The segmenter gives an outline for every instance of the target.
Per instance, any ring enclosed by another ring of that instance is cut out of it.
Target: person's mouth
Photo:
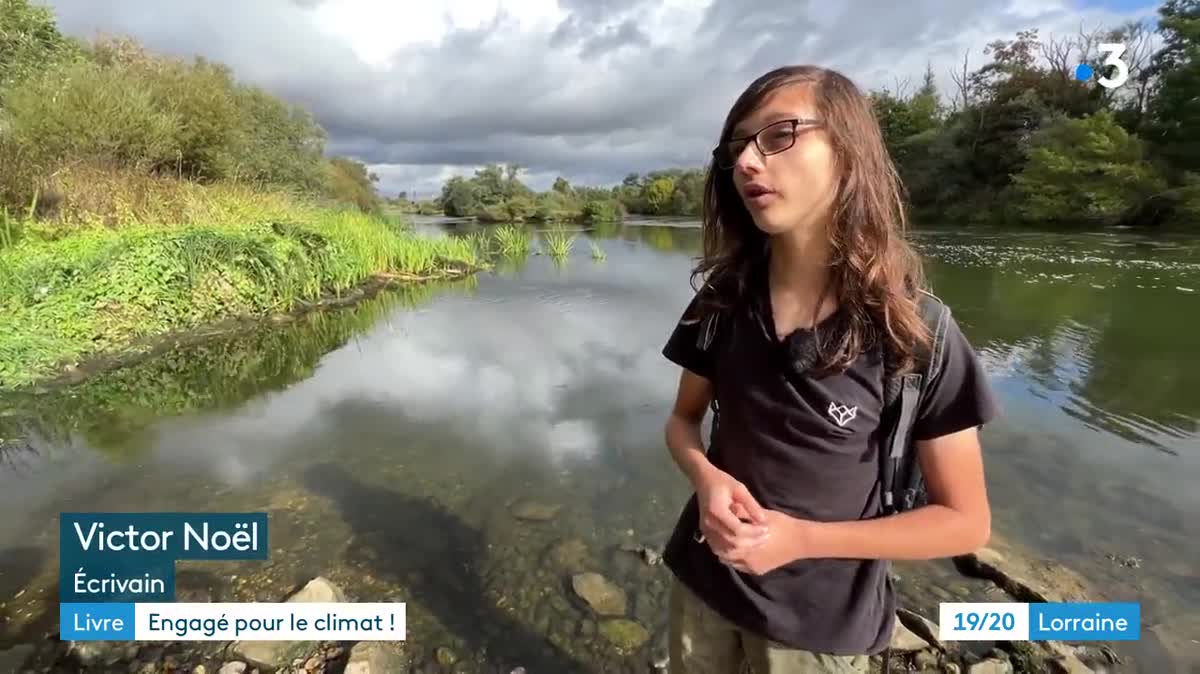
[[[758,207],[762,207],[775,197],[777,193],[763,185],[758,183],[749,183],[743,187],[743,196],[748,205]]]

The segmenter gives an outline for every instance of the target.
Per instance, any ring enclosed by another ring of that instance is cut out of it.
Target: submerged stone
[[[613,616],[624,615],[627,607],[627,599],[624,591],[600,574],[592,572],[573,575],[572,583],[574,591],[597,613],[601,615]]]
[[[544,503],[532,500],[525,500],[523,499],[512,505],[511,512],[516,518],[527,521],[547,521],[555,518],[561,509],[561,505]]]
[[[977,663],[973,664],[968,667],[968,674],[1013,674],[1013,669],[1011,663],[1006,660],[996,659],[988,659]]]
[[[547,553],[547,561],[556,568],[571,573],[582,573],[589,565],[587,544],[580,539],[562,540],[552,546]]]
[[[390,672],[403,671],[407,665],[401,653],[393,648],[379,642],[366,641],[355,644],[351,649],[348,661],[342,674],[386,674]]]
[[[436,659],[439,664],[443,666],[450,666],[455,664],[458,659],[456,654],[450,649],[446,647],[439,647],[436,652]]]
[[[890,645],[894,652],[905,653],[919,651],[929,648],[930,644],[924,639],[910,630],[900,621],[896,619]]]
[[[599,626],[599,630],[606,640],[624,654],[638,649],[649,640],[650,635],[646,628],[634,621],[622,618],[604,620]]]
[[[233,643],[231,651],[255,666],[270,669],[285,667],[297,658],[306,657],[316,648],[318,641],[268,641],[238,641]],[[290,603],[301,602],[330,603],[346,602],[345,595],[341,589],[323,577],[317,577],[312,580],[285,601]]]

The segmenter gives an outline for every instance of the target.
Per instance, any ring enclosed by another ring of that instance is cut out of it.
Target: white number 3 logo
[[[1116,73],[1111,79],[1107,76],[1099,78],[1098,83],[1106,88],[1117,88],[1127,81],[1129,73],[1129,67],[1121,57],[1126,50],[1126,46],[1122,43],[1102,43],[1098,45],[1098,49],[1101,54],[1109,54],[1103,62],[1102,66],[1116,66]]]

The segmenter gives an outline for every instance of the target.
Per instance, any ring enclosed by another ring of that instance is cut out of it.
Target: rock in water
[[[639,648],[650,638],[650,634],[643,626],[636,622],[628,619],[619,618],[606,620],[601,623],[599,629],[601,634],[622,653],[629,653]]]
[[[513,505],[511,511],[514,516],[519,519],[529,521],[547,521],[553,519],[561,509],[561,505],[543,503],[531,500],[520,500]]]
[[[573,539],[557,542],[547,553],[547,561],[554,567],[570,573],[580,573],[588,569],[588,550],[585,542],[579,539]]]
[[[339,603],[347,601],[341,589],[328,580],[322,577],[317,577],[312,580],[287,600],[289,602],[310,602]]]
[[[941,643],[938,636],[940,630],[936,623],[913,611],[903,608],[897,608],[897,620],[902,623],[911,632],[923,639],[930,645],[941,651],[945,651],[945,647]]]
[[[245,674],[247,667],[246,663],[234,661],[236,662],[229,662],[224,664],[219,671],[218,674]]]
[[[35,653],[35,647],[29,643],[22,645],[18,645],[6,650],[0,650],[0,671],[19,672],[25,671],[25,662]]]
[[[968,674],[1013,674],[1013,669],[1011,665],[1007,660],[993,659],[987,659],[969,666],[968,670]]]
[[[343,674],[387,674],[391,672],[406,671],[408,666],[404,660],[401,653],[380,642],[359,642],[351,649],[348,661],[344,670]]]
[[[105,663],[112,663],[117,661],[120,657],[113,642],[99,641],[71,641],[68,646],[68,654],[71,659],[86,667],[96,666]]]
[[[1093,674],[1093,670],[1080,659],[1071,648],[1057,641],[1046,641],[1039,644],[1049,655],[1046,665],[1049,671],[1061,674]]]
[[[1060,565],[1029,559],[1016,552],[1006,551],[989,546],[953,559],[956,568],[964,575],[990,580],[1017,601],[1032,603],[1054,602],[1089,601],[1087,585],[1080,575]]]
[[[435,657],[438,663],[444,667],[448,667],[454,665],[458,660],[457,656],[449,647],[439,647],[436,651]]]
[[[920,671],[932,669],[936,667],[938,663],[938,658],[936,654],[927,650],[917,652],[914,658],[914,666]]]
[[[891,644],[891,648],[898,653],[908,653],[923,650],[931,646],[927,641],[910,630],[899,620],[895,620]]]
[[[624,591],[598,573],[588,572],[574,575],[572,581],[574,591],[598,614],[609,616],[619,616],[625,614],[627,607],[627,599]]]
[[[237,641],[232,646],[231,651],[255,666],[270,670],[287,667],[294,659],[308,655],[318,644],[314,641]],[[300,590],[287,599],[288,603],[299,602],[345,602],[346,598],[341,589],[323,577],[317,577],[309,582]]]

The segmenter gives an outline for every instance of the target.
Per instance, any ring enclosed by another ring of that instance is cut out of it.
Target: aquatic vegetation
[[[520,256],[529,254],[532,242],[529,232],[524,228],[515,224],[507,224],[496,228],[494,238],[498,246],[498,252],[505,256]]]
[[[569,255],[577,236],[577,235],[560,228],[557,228],[546,231],[542,236],[548,249],[548,254],[557,260],[563,260]]]
[[[605,260],[607,256],[605,251],[599,244],[594,241],[590,241],[589,244],[593,260],[600,261]]]
[[[91,228],[56,239],[28,236],[0,253],[0,387],[20,386],[42,378],[77,360],[122,349],[134,341],[237,316],[262,316],[289,311],[327,295],[340,295],[379,274],[430,278],[461,273],[475,267],[479,256],[467,240],[425,238],[353,209],[333,210],[295,204],[288,208],[264,209],[254,219],[179,226],[137,224],[116,229]]]

